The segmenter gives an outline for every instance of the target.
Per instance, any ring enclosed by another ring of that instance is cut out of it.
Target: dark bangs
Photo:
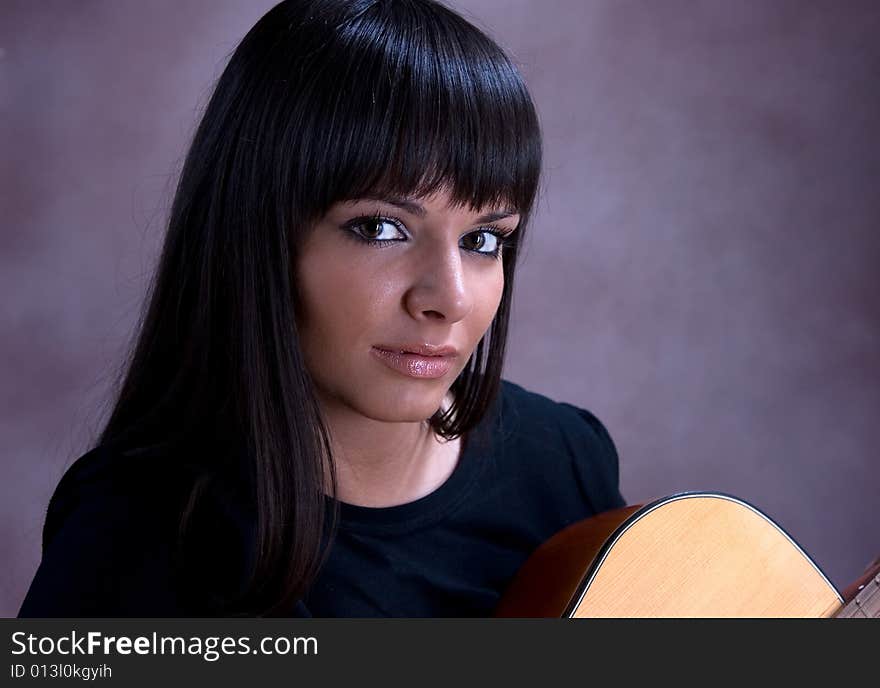
[[[296,45],[297,61],[283,60],[290,72],[284,82],[298,85],[286,91],[291,122],[277,150],[295,170],[299,183],[292,184],[308,197],[297,197],[294,205],[314,217],[326,211],[333,203],[367,195],[422,196],[446,187],[456,203],[476,209],[488,206],[511,208],[527,216],[533,204],[539,176],[541,153],[539,126],[532,101],[520,76],[503,52],[483,33],[441,5],[400,0],[346,3],[314,3],[310,10],[327,13],[317,23],[328,30],[303,37],[310,45]],[[281,40],[279,51],[291,45]]]

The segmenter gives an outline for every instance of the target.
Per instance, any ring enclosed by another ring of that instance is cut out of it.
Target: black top
[[[329,558],[308,594],[291,611],[292,616],[343,617],[376,616],[417,617],[490,616],[513,575],[536,547],[570,523],[624,504],[618,488],[618,457],[612,441],[599,419],[586,410],[552,400],[504,380],[499,396],[479,426],[467,438],[459,461],[450,477],[431,494],[403,505],[377,509],[341,503],[341,522]],[[209,608],[196,605],[178,586],[172,546],[181,505],[192,484],[185,464],[177,463],[170,479],[167,465],[149,453],[120,456],[100,447],[82,456],[65,474],[50,501],[43,532],[43,558],[19,612],[19,617],[142,617],[211,616]],[[206,561],[221,551],[244,551],[230,547],[230,541],[253,538],[248,513],[232,495],[217,491],[210,530],[216,538],[204,546]],[[211,565],[212,575],[235,580],[245,562]]]

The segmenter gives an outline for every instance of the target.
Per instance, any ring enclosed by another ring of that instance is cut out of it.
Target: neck
[[[371,419],[343,405],[322,401],[322,412],[330,434],[330,443],[336,468],[337,486],[336,498],[344,503],[377,508],[407,503],[433,492],[447,479],[456,466],[460,449],[460,439],[446,441],[437,437],[426,421],[412,422],[388,422]]]

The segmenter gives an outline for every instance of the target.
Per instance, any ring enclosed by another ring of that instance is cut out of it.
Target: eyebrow
[[[424,217],[427,213],[426,209],[420,204],[412,199],[402,197],[378,195],[369,195],[362,197],[367,200],[375,200],[385,202],[403,209],[411,213],[420,217]],[[500,211],[492,212],[482,215],[475,219],[475,223],[491,222],[518,214],[518,211],[514,209],[505,209]]]

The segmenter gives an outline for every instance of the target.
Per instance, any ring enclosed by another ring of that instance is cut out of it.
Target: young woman
[[[499,47],[466,20],[432,0],[286,0],[269,11],[242,40],[217,84],[182,169],[163,250],[135,347],[106,426],[94,447],[66,471],[51,500],[44,527],[42,559],[19,616],[89,617],[248,615],[387,616],[489,616],[521,564],[540,543],[575,520],[621,505],[615,447],[601,423],[588,411],[557,402],[501,379],[516,260],[538,189],[541,149],[537,115],[521,77]]]

